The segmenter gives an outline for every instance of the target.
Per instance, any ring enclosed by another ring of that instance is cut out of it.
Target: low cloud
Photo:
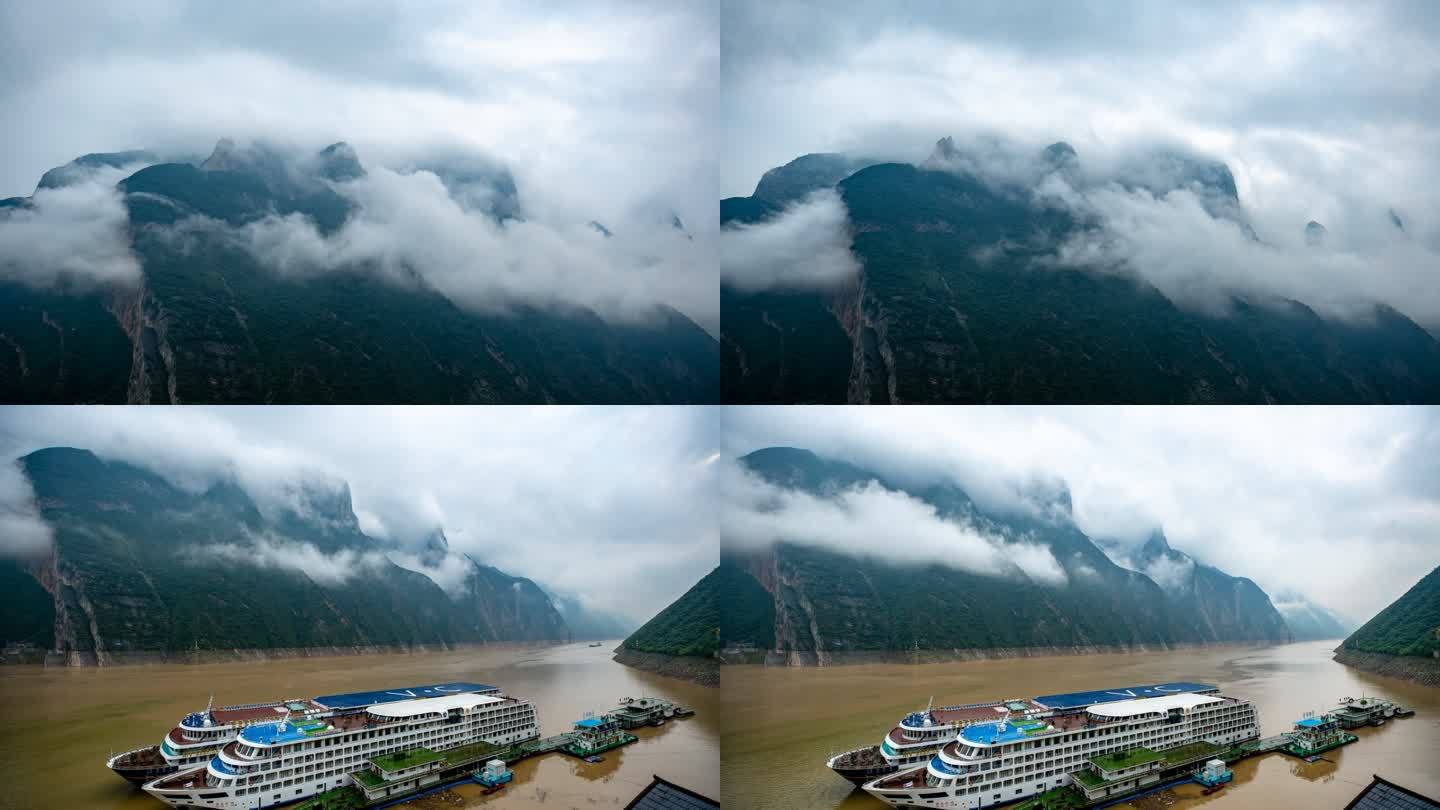
[[[232,565],[243,565],[302,574],[319,585],[338,586],[375,569],[386,560],[380,553],[361,553],[348,550],[326,555],[312,544],[297,542],[268,533],[247,535],[245,542],[205,544],[189,547],[183,552],[186,559],[196,564],[211,565],[217,560]]]
[[[7,460],[0,464],[0,557],[25,557],[48,552],[53,543],[53,531],[40,515],[31,483],[18,464]]]
[[[426,171],[402,172],[374,166],[362,177],[333,186],[356,207],[344,225],[332,234],[322,234],[314,221],[302,214],[274,215],[235,228],[201,216],[180,221],[171,234],[181,242],[198,235],[220,235],[251,254],[261,265],[287,277],[300,277],[339,272],[372,272],[398,285],[424,284],[464,308],[488,314],[506,314],[517,307],[566,310],[586,308],[613,322],[645,322],[662,306],[674,307],[710,330],[718,326],[718,296],[714,283],[712,241],[674,227],[667,218],[639,216],[612,225],[609,239],[584,220],[515,218],[497,222],[478,202],[474,186],[459,188],[457,199],[436,174]]]
[[[764,222],[728,227],[722,230],[719,243],[722,282],[740,290],[751,292],[772,289],[815,289],[836,287],[855,278],[860,266],[850,249],[851,235],[847,210],[838,192],[831,188],[816,192],[785,209],[780,215]]]
[[[397,566],[426,576],[453,597],[463,593],[465,584],[474,568],[473,563],[465,556],[449,552],[436,563],[429,563],[417,554],[404,551],[392,551],[387,554],[388,559]]]
[[[846,554],[883,557],[886,561],[924,565],[941,564],[971,573],[999,577],[1024,576],[1040,584],[1059,585],[1067,581],[1066,574],[1047,547],[986,532],[959,520],[942,518],[930,504],[872,481],[823,497],[773,485],[732,463],[725,476],[722,496],[721,529],[724,542],[743,548],[762,548],[780,541],[823,547]]]
[[[1137,569],[1166,590],[1174,591],[1183,589],[1191,580],[1195,566],[1194,562],[1187,557],[1179,557],[1161,556],[1141,566]]]
[[[140,277],[140,264],[130,248],[127,211],[121,194],[114,186],[119,179],[140,166],[118,169],[107,167],[93,171],[59,188],[38,188],[26,205],[0,208],[0,280],[17,281],[43,290],[61,285],[81,287],[135,283]]]
[[[338,503],[328,499],[338,481],[348,482],[358,525],[386,550],[417,554],[426,536],[442,526],[452,552],[583,600],[586,606],[622,615],[637,624],[650,619],[718,564],[717,465],[708,462],[718,449],[720,408],[536,406],[495,409],[482,415],[467,407],[276,406],[256,409],[186,406],[139,409],[16,406],[0,409],[0,458],[13,459],[46,446],[88,448],[104,459],[134,463],[193,493],[226,481],[240,485],[267,516],[331,520]],[[426,567],[401,556],[396,561],[448,588],[454,583],[455,563]],[[305,560],[305,551],[281,544],[275,559]],[[250,539],[226,539],[247,555]],[[643,590],[622,586],[638,578],[649,584]],[[350,571],[343,557],[328,563]]]
[[[1189,189],[1158,194],[1111,184],[1071,195],[1075,213],[1098,223],[1098,227],[1078,232],[1061,245],[1055,257],[1057,264],[1101,270],[1133,272],[1152,284],[1177,305],[1223,314],[1233,294],[1299,300],[1326,316],[1351,319],[1368,317],[1379,301],[1431,327],[1440,325],[1440,252],[1387,223],[1383,234],[1369,235],[1356,247],[1306,245],[1300,222],[1289,232],[1268,228],[1259,231],[1259,240],[1234,219],[1212,216],[1201,197]]]

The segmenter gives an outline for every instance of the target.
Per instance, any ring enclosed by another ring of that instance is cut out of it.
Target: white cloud
[[[1298,299],[1326,316],[1348,318],[1369,317],[1374,302],[1382,302],[1429,326],[1440,326],[1440,253],[1385,223],[1390,238],[1366,248],[1314,247],[1304,244],[1301,228],[1279,233],[1261,232],[1262,241],[1250,237],[1236,221],[1211,216],[1195,193],[1184,189],[1159,195],[1110,185],[1078,193],[1074,199],[1077,213],[1098,219],[1099,228],[1076,234],[1062,245],[1055,258],[1058,264],[1138,274],[1179,305],[1223,314],[1231,294]]]
[[[1066,583],[1066,574],[1047,548],[1021,538],[1008,538],[988,533],[961,520],[942,518],[932,505],[872,481],[822,497],[807,492],[775,486],[729,462],[722,489],[721,530],[724,543],[746,549],[763,548],[780,541],[821,547],[847,554],[869,556],[891,563],[947,566],[972,573],[1000,577],[1024,576],[1038,583],[1053,585]]]
[[[0,209],[0,279],[20,282],[40,289],[67,283],[82,287],[134,283],[140,279],[140,264],[130,249],[127,208],[114,183],[144,164],[120,169],[100,168],[61,187],[36,189],[28,206]]]
[[[639,321],[652,315],[657,304],[668,304],[711,326],[718,320],[714,275],[702,269],[714,261],[703,255],[709,240],[696,241],[664,222],[611,224],[616,234],[607,239],[583,221],[551,222],[530,219],[498,223],[482,211],[461,207],[436,175],[423,170],[407,174],[373,166],[364,177],[337,186],[337,190],[357,205],[350,220],[334,234],[322,235],[310,219],[298,214],[268,217],[233,230],[210,220],[190,220],[176,225],[181,235],[195,229],[228,233],[267,267],[294,276],[369,268],[398,284],[413,284],[415,276],[459,305],[482,312],[503,313],[515,306],[590,308],[608,319]]]
[[[1432,4],[1395,2],[1147,3],[1143,15],[1130,4],[1069,4],[1038,15],[1023,5],[920,3],[901,13],[884,4],[732,1],[722,22],[721,109],[721,197],[747,194],[764,171],[810,152],[837,152],[917,162],[941,135],[997,134],[1037,147],[1064,139],[1093,167],[1157,142],[1213,156],[1230,166],[1251,223],[1269,247],[1241,242],[1221,224],[1191,221],[1193,212],[1179,197],[1134,211],[1135,200],[1110,200],[1114,220],[1172,238],[1132,244],[1147,234],[1120,233],[1121,245],[1159,259],[1157,268],[1137,267],[1189,305],[1227,287],[1289,295],[1331,313],[1353,311],[1362,299],[1383,301],[1436,328],[1440,285],[1440,117],[1431,92],[1440,80],[1440,15]],[[1333,255],[1314,256],[1292,249],[1310,219],[1330,229]],[[1397,235],[1386,214],[1393,208],[1405,220],[1404,236]]]
[[[49,552],[53,542],[53,531],[40,515],[31,483],[19,466],[10,459],[0,460],[0,557],[14,556],[21,557]]]
[[[1292,590],[1356,622],[1367,620],[1440,563],[1440,476],[1432,460],[1440,450],[1440,410],[1430,407],[1013,407],[834,408],[791,406],[726,408],[726,456],[737,457],[766,446],[791,446],[850,461],[908,489],[944,481],[960,485],[985,509],[1001,513],[1023,510],[1036,478],[1063,478],[1072,495],[1076,525],[1090,536],[1127,549],[1144,542],[1153,529],[1163,527],[1170,545],[1201,562],[1253,580],[1269,592]]]
[[[860,267],[850,250],[851,235],[846,208],[838,193],[830,188],[814,193],[764,222],[731,226],[722,230],[719,240],[721,278],[724,283],[745,291],[773,289],[810,289],[836,287],[854,279]]]
[[[247,565],[260,568],[302,574],[319,585],[339,586],[374,569],[386,559],[378,553],[360,553],[346,550],[330,554],[323,553],[312,544],[296,542],[272,534],[249,536],[247,542],[203,544],[187,547],[185,551],[186,559],[194,564],[210,566],[219,561],[232,565]]]
[[[60,408],[17,406],[0,409],[0,457],[11,458],[48,446],[88,447],[103,458],[133,463],[193,492],[225,479],[238,482],[263,510],[306,512],[307,494],[342,480],[349,483],[360,526],[372,529],[406,553],[437,528],[443,528],[451,548],[515,576],[528,577],[554,591],[579,596],[587,604],[643,622],[684,593],[718,563],[717,466],[703,461],[717,452],[720,409],[708,407],[315,407],[213,408],[197,406]],[[423,572],[443,585],[454,580],[452,568]],[[643,590],[626,586],[638,578],[648,584]]]

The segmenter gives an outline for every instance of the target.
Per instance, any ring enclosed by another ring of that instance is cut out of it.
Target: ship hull
[[[159,745],[155,745],[130,751],[113,757],[107,764],[115,774],[138,787],[148,782],[176,772],[179,768],[166,762],[160,751]]]
[[[855,749],[833,757],[827,764],[837,775],[858,786],[873,780],[897,772],[899,767],[885,761],[877,745],[864,748]]]

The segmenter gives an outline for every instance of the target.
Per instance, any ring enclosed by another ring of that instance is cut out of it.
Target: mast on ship
[[[211,693],[203,717],[203,724],[207,727],[211,726],[213,722],[213,693]]]

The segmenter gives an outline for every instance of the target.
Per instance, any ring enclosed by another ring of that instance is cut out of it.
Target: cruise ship
[[[1121,795],[1160,781],[1165,769],[1183,767],[1205,758],[1217,746],[1233,746],[1259,737],[1258,715],[1248,700],[1221,695],[1217,686],[1181,682],[1014,699],[911,714],[882,741],[880,753],[901,763],[928,748],[934,751],[925,763],[864,782],[863,789],[892,806],[911,808],[984,808],[1014,802],[1073,782],[1092,800]],[[946,736],[938,745],[927,734],[933,729]]]
[[[933,700],[926,710],[908,713],[886,736],[879,745],[854,749],[832,757],[826,764],[837,774],[856,784],[862,784],[879,777],[926,763],[966,725],[993,720],[1006,706],[1006,700],[933,708]],[[1018,710],[1022,707],[1017,703],[1011,710]]]
[[[475,683],[457,682],[366,692],[359,692],[207,710],[188,715],[160,742],[159,756],[172,771],[143,783],[144,790],[169,805],[184,808],[267,808],[288,804],[352,782],[352,774],[366,770],[368,761],[384,755],[421,748],[436,752],[480,742],[506,747],[540,737],[535,709],[528,700],[505,696],[498,687]],[[129,752],[111,760],[111,766],[128,779],[137,759]],[[140,757],[140,768],[151,757]]]

